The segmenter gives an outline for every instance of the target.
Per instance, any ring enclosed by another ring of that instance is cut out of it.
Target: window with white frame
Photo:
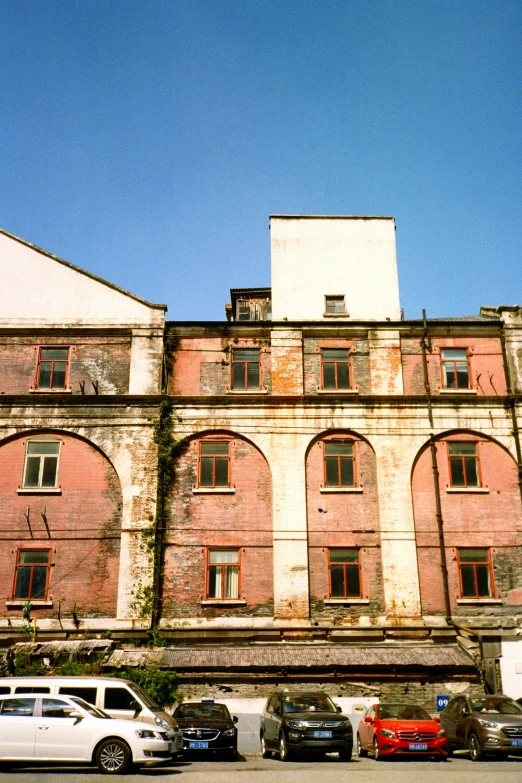
[[[56,439],[29,439],[26,444],[26,449],[22,488],[57,488],[59,459],[61,442]]]

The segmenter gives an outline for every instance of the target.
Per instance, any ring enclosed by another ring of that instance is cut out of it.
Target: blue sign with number
[[[450,696],[446,695],[437,695],[436,700],[437,710],[440,711],[444,710],[444,709],[447,705],[450,699]]]

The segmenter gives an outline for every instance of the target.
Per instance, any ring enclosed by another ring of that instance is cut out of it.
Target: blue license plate
[[[208,742],[200,741],[191,741],[189,744],[189,749],[208,749]]]
[[[317,738],[332,738],[332,732],[330,731],[314,731],[314,737]]]
[[[512,739],[511,741],[511,745],[514,747],[522,747],[522,739]]]
[[[428,750],[428,746],[427,743],[410,743],[409,746],[409,750],[414,751],[423,751]]]

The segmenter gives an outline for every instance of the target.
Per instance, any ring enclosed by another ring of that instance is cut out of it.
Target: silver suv
[[[462,695],[452,699],[441,714],[441,723],[447,735],[450,751],[467,748],[472,761],[480,761],[486,753],[498,755],[522,754],[522,706],[508,696],[497,694],[478,697]]]

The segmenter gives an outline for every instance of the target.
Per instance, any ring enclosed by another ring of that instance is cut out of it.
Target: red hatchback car
[[[359,724],[357,735],[358,755],[362,757],[371,752],[376,760],[392,757],[407,755],[437,758],[446,762],[448,755],[448,743],[445,731],[441,728],[439,720],[432,718],[421,706],[401,703],[383,703],[370,706]]]

